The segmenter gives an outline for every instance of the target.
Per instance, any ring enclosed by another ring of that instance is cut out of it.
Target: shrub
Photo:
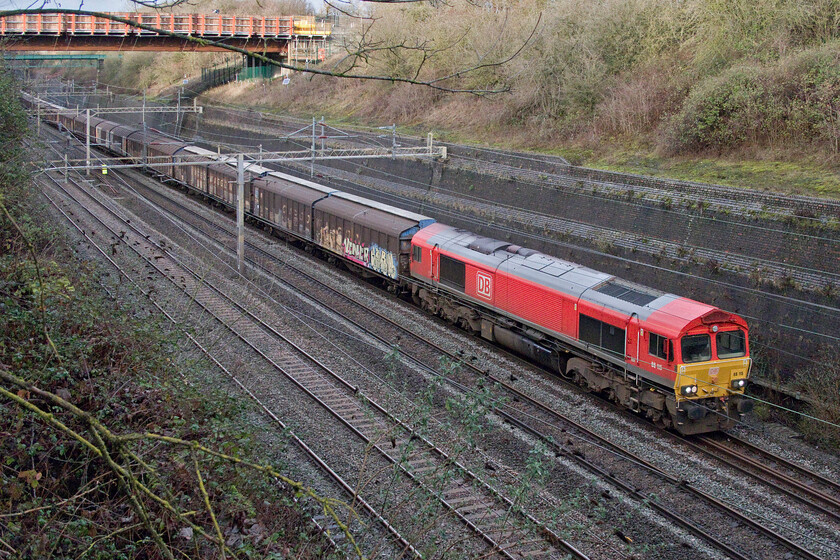
[[[819,353],[813,365],[797,374],[794,383],[794,387],[810,398],[813,404],[808,408],[807,413],[828,423],[818,422],[807,417],[802,417],[799,423],[799,427],[808,438],[812,441],[837,447],[840,446],[840,415],[840,353],[835,349],[826,347],[823,351]]]
[[[671,118],[664,135],[664,151],[674,153],[704,150],[721,151],[747,145],[773,147],[781,143],[802,145],[817,144],[837,152],[840,134],[840,42],[834,41],[829,44],[792,55],[775,64],[745,64],[726,70],[719,75],[702,80],[692,89],[680,111]]]

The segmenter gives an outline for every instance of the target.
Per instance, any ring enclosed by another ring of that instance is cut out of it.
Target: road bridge
[[[201,52],[224,51],[223,47],[209,44],[205,41],[218,42],[278,58],[295,58],[293,49],[304,47],[315,52],[318,60],[324,59],[326,43],[331,33],[330,23],[315,21],[313,16],[247,16],[218,14],[128,13],[112,13],[106,14],[126,21],[118,21],[90,14],[62,13],[67,12],[34,13],[30,12],[0,16],[0,39],[5,40],[3,48],[8,51],[168,51]]]

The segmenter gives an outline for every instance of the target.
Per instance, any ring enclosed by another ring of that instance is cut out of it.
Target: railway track
[[[753,524],[754,528],[762,532],[776,541],[782,544],[796,554],[802,557],[809,558],[817,558],[817,556],[800,547],[789,541],[784,537],[766,528],[760,528],[759,525]],[[512,416],[508,415],[508,419],[511,423],[515,423],[519,422],[519,427],[535,435],[539,435],[546,441],[550,441],[551,437],[539,433],[539,431],[529,426],[527,422],[518,421]],[[725,551],[733,557],[746,557],[735,549],[728,548],[722,543],[717,543],[718,548]],[[573,450],[570,455],[569,449],[564,449],[562,445],[554,447],[556,452],[571,458],[578,456]],[[519,401],[531,398],[522,393],[518,395]],[[672,484],[685,485],[684,481],[672,480]],[[638,496],[645,500],[650,499],[637,491],[635,491]],[[632,494],[634,490],[632,484],[625,488]],[[750,520],[742,517],[741,521],[750,525]],[[476,368],[476,373],[487,376],[486,372],[482,372]],[[626,454],[626,451],[616,448],[615,451]],[[504,385],[503,380],[495,379],[493,380]],[[708,497],[706,499],[711,503],[715,499]],[[711,543],[715,542],[707,537],[706,540]],[[601,444],[605,444],[613,445],[605,441]],[[678,514],[674,518],[675,522],[679,516]],[[252,245],[250,249],[254,250],[256,248]],[[454,360],[458,355],[452,355]],[[594,434],[589,434],[585,437],[590,437]],[[684,519],[680,523],[687,523]],[[592,468],[592,464],[588,467]],[[719,504],[724,506],[727,504]],[[633,459],[638,461],[638,458]],[[222,228],[216,228],[221,230]],[[695,495],[698,495],[695,491]]]
[[[379,523],[390,533],[398,545],[398,549],[404,551],[408,556],[421,557],[418,551],[370,504],[357,494],[355,488],[340,475],[319,455],[287,426],[264,400],[250,389],[222,362],[217,350],[209,349],[188,332],[184,331],[185,336],[209,359],[239,386],[293,442],[313,463],[319,469],[342,490],[349,500],[354,500],[370,517],[372,521]],[[130,271],[129,267],[122,266],[113,259],[113,247],[107,243],[102,246],[102,238],[95,239],[71,217],[72,213],[62,208],[60,199],[43,191],[45,198],[88,242],[92,248],[120,274],[138,289],[163,314],[174,324],[181,327],[182,323],[175,317],[175,313],[167,310],[153,298],[151,293],[140,285],[137,274]],[[163,277],[172,281],[171,269],[167,271],[166,262],[159,259],[166,254],[165,249],[144,251],[134,248],[135,253]],[[327,535],[334,547],[338,547],[344,536],[340,527],[331,519],[320,514],[311,517],[312,523]],[[46,177],[56,188],[79,206],[95,216],[70,190],[62,186],[51,176]],[[126,246],[131,246],[129,241],[134,241],[134,247],[140,247],[141,241],[129,236],[125,241]],[[178,287],[185,290],[189,287],[186,283]],[[120,233],[109,229],[118,238]],[[104,222],[99,221],[100,225],[107,227]],[[155,265],[163,265],[162,269]]]
[[[461,362],[474,376],[473,381],[459,382],[449,376],[447,382],[465,395],[474,390],[474,379],[487,379],[502,387],[511,394],[518,405],[511,405],[495,411],[510,423],[543,441],[556,453],[583,466],[593,473],[619,487],[640,502],[648,503],[656,511],[733,558],[750,558],[748,554],[716,537],[713,530],[708,530],[691,521],[676,507],[669,505],[663,500],[652,500],[650,495],[637,489],[638,481],[624,480],[614,474],[624,469],[614,464],[606,468],[584,458],[588,454],[580,449],[589,446],[608,448],[623,461],[629,461],[644,468],[649,474],[717,510],[745,525],[771,541],[775,545],[780,545],[802,558],[816,559],[820,557],[771,528],[753,520],[736,509],[685,481],[672,476],[634,454],[597,435],[523,392],[518,390],[505,380],[491,375],[486,371],[467,362]],[[460,362],[461,357],[437,345],[432,344],[421,336],[402,327],[386,316],[336,291],[302,269],[294,272],[305,279],[302,284],[316,285],[330,292],[330,297],[348,300],[347,309],[354,309],[363,316],[374,316],[400,333],[403,343],[402,352],[426,368],[435,369],[406,350],[405,341],[412,339],[419,345],[431,347],[436,353],[448,355],[451,360]],[[204,234],[215,238],[220,247],[231,247],[234,236],[233,230],[197,215],[198,221],[189,215],[194,213],[183,205],[156,192],[155,206],[168,206],[173,218],[182,221],[192,220],[192,225]],[[260,255],[259,261],[253,258],[251,264],[275,276],[281,276],[276,267],[259,263],[277,262],[277,257],[256,244],[248,242],[248,249],[252,255]],[[345,320],[387,345],[394,335],[377,332],[341,311],[333,308]],[[568,428],[577,430],[578,441],[572,444],[560,445],[552,442],[568,440]],[[550,427],[546,431],[535,428],[533,424],[540,414],[545,416],[537,422]],[[310,292],[309,297],[323,302],[324,294]],[[287,261],[282,267],[282,275],[287,276],[291,266]],[[559,430],[553,424],[563,421],[565,428]]]
[[[70,195],[79,205],[84,195],[109,214],[106,219],[97,218],[116,240],[122,237],[129,246],[147,245],[151,253],[147,255],[138,252],[147,262],[191,297],[208,313],[213,316],[312,399],[362,440],[365,446],[378,452],[380,458],[389,463],[441,504],[487,546],[492,555],[507,558],[559,558],[565,555],[582,558],[586,556],[485,482],[477,475],[441,450],[344,379],[308,354],[258,316],[259,299],[252,295],[251,299],[229,295],[218,280],[214,282],[163,247],[151,243],[146,236],[104,203],[77,185],[77,193]],[[52,177],[55,188],[65,189]],[[256,395],[260,389],[251,387]]]
[[[665,196],[672,198],[677,206],[693,204],[700,200],[736,215],[743,215],[749,217],[775,215],[781,218],[790,217],[812,222],[818,226],[840,220],[840,201],[815,197],[766,192],[745,188],[660,178],[574,166],[562,158],[540,154],[525,154],[462,144],[442,143],[448,147],[453,165],[482,172],[508,179],[512,177],[530,182],[535,181],[565,189],[578,189],[591,193],[594,186],[602,195],[625,198],[630,191],[650,202],[660,204]],[[235,122],[248,122],[251,128],[262,131],[274,138],[285,131],[290,133],[310,125],[312,121],[257,111],[207,105],[205,121],[212,119],[211,111],[219,112],[219,123],[229,123],[233,114]],[[384,145],[390,143],[390,137],[383,140],[381,131],[368,131],[360,129],[352,131],[356,143]],[[423,145],[427,139],[400,133],[399,140],[403,145]],[[51,97],[54,101],[69,104],[71,98],[57,94]],[[141,99],[133,96],[131,101],[140,106]]]
[[[700,447],[710,450],[716,457],[724,457],[731,466],[771,485],[804,504],[835,520],[840,522],[840,483],[758,447],[740,438],[730,435],[724,436],[705,436],[698,439],[699,445],[689,442],[694,447]]]
[[[744,275],[754,270],[765,281],[785,285],[791,284],[803,289],[816,292],[834,289],[840,280],[838,271],[817,270],[785,261],[757,258],[720,248],[714,249],[627,233],[570,219],[561,219],[511,207],[503,207],[473,198],[469,203],[470,221],[480,225],[490,220],[496,228],[503,228],[505,219],[520,231],[535,232],[543,236],[550,233],[556,243],[564,246],[563,239],[583,239],[607,250],[619,248],[629,252],[652,255],[657,259],[666,258],[689,265],[703,264]],[[477,158],[466,155],[481,149],[453,145],[452,160],[449,165],[535,185],[550,185],[590,196],[616,196],[626,200],[628,185],[613,181],[593,182],[582,181],[578,175],[593,176],[601,173],[613,180],[622,174],[569,167],[577,171],[570,176],[567,172],[547,173],[545,158],[520,158],[524,163],[533,159],[533,169],[526,164],[521,167],[495,161],[513,158],[511,154],[489,150],[486,157]],[[728,214],[737,215],[744,197],[757,199],[750,206],[749,218],[770,213],[776,199],[795,201],[812,209],[825,207],[827,213],[840,206],[840,202],[806,197],[776,197],[750,190],[656,179],[627,175],[634,184],[648,180],[653,186],[636,185],[633,192],[642,195],[649,190],[653,201],[660,205],[662,199],[683,196],[686,204],[704,201],[720,200]],[[453,196],[440,193],[429,194],[427,185],[416,187],[404,185],[395,190],[394,182],[365,177],[361,183],[380,192],[422,201],[433,195],[440,215],[451,214],[461,219],[465,218],[464,195]],[[256,127],[267,130],[279,126],[291,130],[285,123],[286,119],[251,111],[231,111],[245,119],[253,119]],[[356,146],[361,141],[382,145],[384,141],[375,134],[359,133],[351,143]],[[332,167],[320,166],[319,170],[323,175],[351,180],[352,175]],[[563,168],[563,164],[552,163],[551,169]],[[404,137],[406,141],[418,143],[420,139]],[[402,201],[390,200],[391,204],[402,205]],[[678,185],[669,190],[662,185]],[[593,195],[593,185],[599,190],[597,195]],[[734,202],[727,202],[726,197],[731,195]],[[752,227],[748,220],[742,227]],[[294,126],[304,123],[295,121]]]
[[[509,178],[546,185],[559,189],[592,193],[594,188],[599,195],[626,199],[628,192],[632,192],[637,199],[656,204],[662,204],[666,199],[676,206],[689,207],[695,205],[699,199],[708,207],[732,215],[747,217],[763,216],[794,217],[818,227],[824,227],[840,219],[840,201],[802,196],[767,193],[750,189],[664,179],[571,166],[564,168],[560,167],[553,173],[540,169],[521,168],[475,158],[462,157],[454,162],[455,166],[504,178]]]
[[[722,209],[726,208],[731,214],[749,216],[774,214],[780,217],[794,217],[821,225],[840,219],[840,201],[806,196],[764,192],[752,189],[652,177],[573,166],[561,158],[539,154],[523,154],[501,150],[459,144],[443,143],[448,149],[453,166],[469,169],[507,179],[514,178],[519,180],[590,193],[596,187],[601,195],[625,198],[630,190],[639,198],[659,205],[665,196],[670,197],[677,206],[694,204],[699,200]],[[311,121],[250,110],[208,106],[222,114],[235,115],[239,121],[250,121],[251,125],[276,136],[278,129],[291,132],[307,126]],[[360,131],[353,131],[359,141],[384,145],[390,142],[390,137],[383,140],[381,132]],[[400,134],[399,139],[401,144],[424,145],[426,138]]]

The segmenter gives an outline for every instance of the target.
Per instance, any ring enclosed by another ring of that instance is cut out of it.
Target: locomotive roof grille
[[[594,289],[594,291],[631,303],[641,306],[645,306],[660,297],[662,293],[641,286],[619,281],[617,278],[603,283]]]
[[[510,243],[486,237],[478,237],[468,245],[469,249],[488,255],[492,254],[497,250],[510,246]]]

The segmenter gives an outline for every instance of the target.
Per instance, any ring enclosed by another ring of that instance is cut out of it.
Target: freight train
[[[685,436],[731,428],[753,403],[743,395],[751,367],[747,324],[741,317],[706,304],[631,282],[506,241],[489,238],[410,212],[250,163],[245,174],[245,211],[249,218],[274,234],[298,243],[314,253],[342,263],[360,276],[377,279],[391,291],[477,336],[512,350],[574,382]],[[237,175],[235,159],[153,132],[93,117],[90,121],[91,144],[136,162],[155,163],[207,162],[198,166],[167,165],[148,170],[166,182],[175,183],[231,208],[235,203]],[[88,130],[85,116],[24,94],[25,105],[43,104],[42,117],[84,139]]]

